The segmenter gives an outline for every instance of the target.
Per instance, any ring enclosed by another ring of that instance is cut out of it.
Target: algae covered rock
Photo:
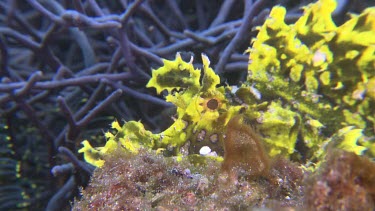
[[[305,181],[305,203],[308,208],[312,210],[375,210],[375,163],[365,157],[361,157],[351,152],[347,152],[342,150],[335,150],[328,153],[327,160],[317,172],[309,177]]]
[[[231,182],[226,174],[221,171],[221,162],[210,159],[203,165],[194,165],[187,159],[179,161],[172,157],[167,158],[152,151],[140,149],[137,155],[117,149],[109,155],[104,156],[105,164],[100,168],[96,169],[88,187],[82,191],[83,195],[82,199],[75,201],[73,211],[86,210],[244,210],[263,206],[279,208],[284,207],[301,207],[302,203],[303,190],[301,186],[302,182],[302,171],[298,166],[284,159],[278,160],[271,169],[272,180],[260,177],[256,180],[249,180],[239,176],[235,183]]]

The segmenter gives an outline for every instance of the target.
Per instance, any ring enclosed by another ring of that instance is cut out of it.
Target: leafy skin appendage
[[[266,151],[264,149],[261,137],[250,126],[243,122],[243,115],[238,115],[231,119],[228,124],[226,129],[226,133],[224,145],[225,151],[224,156],[224,160],[222,166],[222,170],[228,172],[231,176],[236,178],[241,175],[234,175],[240,173],[249,177],[254,177],[267,175],[270,168],[270,161]]]
[[[283,154],[288,155],[295,153],[295,145],[298,140],[308,148],[307,158],[316,158],[325,154],[323,147],[330,143],[337,147],[360,154],[366,153],[373,157],[375,146],[374,142],[375,132],[375,99],[373,94],[375,77],[375,8],[369,8],[359,15],[352,15],[352,18],[341,26],[336,26],[332,19],[331,14],[336,8],[336,2],[332,0],[322,0],[304,7],[304,13],[295,24],[288,25],[284,21],[286,11],[284,7],[277,6],[272,9],[270,16],[262,26],[258,28],[259,32],[256,38],[252,42],[252,46],[249,50],[248,82],[247,86],[254,87],[263,97],[256,103],[267,103],[267,110],[258,117],[261,122],[258,126],[259,130],[264,134],[267,147],[271,149],[271,155]],[[243,100],[249,105],[253,101]]]

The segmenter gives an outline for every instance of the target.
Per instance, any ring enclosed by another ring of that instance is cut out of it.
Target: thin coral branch
[[[100,18],[91,18],[78,12],[74,11],[65,11],[61,16],[62,20],[64,20],[66,25],[76,26],[82,28],[104,29],[120,28],[123,25],[120,23],[115,19],[119,19],[118,16],[113,16],[115,20],[108,20],[107,16],[107,20],[102,21]]]
[[[80,46],[81,50],[84,60],[85,67],[89,67],[96,63],[95,54],[94,50],[91,45],[90,42],[85,34],[77,29],[71,29],[70,31],[78,44]]]
[[[122,95],[123,91],[118,89],[118,90],[115,91],[99,104],[95,107],[83,118],[77,122],[78,127],[83,127],[87,125],[90,121],[93,118],[100,112],[109,105],[116,100]]]
[[[60,133],[57,137],[54,142],[56,147],[62,145],[63,141],[68,138],[68,141],[76,140],[77,136],[78,136],[80,131],[77,124],[75,120],[78,119],[82,119],[84,116],[86,114],[94,107],[95,103],[99,97],[100,94],[104,88],[104,83],[100,83],[99,85],[91,95],[89,99],[87,101],[84,106],[83,106],[74,114],[73,115],[71,111],[71,116],[67,117],[73,120],[74,120],[74,124],[68,122],[68,124]]]
[[[3,77],[5,76],[10,77],[9,69],[8,64],[8,58],[9,56],[7,48],[4,42],[2,37],[0,37],[0,57],[1,55],[0,64],[0,76]]]
[[[74,169],[74,165],[72,163],[68,163],[66,164],[58,165],[54,166],[51,170],[51,174],[56,177],[56,176],[60,176],[73,173]]]
[[[64,25],[64,21],[57,15],[54,14],[48,10],[42,5],[37,1],[35,0],[27,0],[27,2],[31,5],[37,10],[43,14],[45,16],[51,20],[61,25]]]
[[[128,79],[132,77],[132,73],[124,72],[126,73],[110,74],[99,74],[88,76],[84,76],[56,81],[36,82],[33,88],[38,89],[53,89],[65,87],[70,86],[81,86],[85,84],[92,83],[97,83],[102,79],[104,78],[110,80],[124,80]],[[26,82],[14,82],[12,83],[4,84],[0,84],[0,92],[8,92],[18,88],[20,88],[25,86]]]
[[[72,151],[65,147],[62,147],[62,146],[58,148],[58,151],[66,157],[74,166],[76,168],[84,171],[90,175],[91,175],[95,168],[92,166],[79,160],[74,154]]]
[[[108,68],[110,64],[107,62],[99,62],[101,63],[97,63],[89,67],[83,69],[79,71],[74,75],[78,76],[93,75],[94,75],[103,71],[107,68]]]
[[[30,39],[29,37],[22,34],[18,32],[7,27],[0,27],[0,34],[6,35],[11,37],[17,40],[20,44],[25,46],[30,49],[35,50],[39,49],[39,44],[36,42]]]
[[[51,199],[50,199],[46,208],[46,210],[61,210],[61,207],[65,207],[63,206],[70,200],[76,187],[76,182],[74,176],[71,176],[68,181],[64,184],[64,186],[59,189]]]
[[[107,67],[106,72],[107,73],[112,73],[118,65],[119,62],[122,57],[122,55],[121,48],[117,48],[113,54],[111,60],[110,65]]]
[[[225,71],[224,68],[230,56],[242,41],[243,42],[246,37],[246,34],[250,31],[253,18],[260,12],[262,8],[266,1],[267,0],[257,0],[251,7],[251,9],[246,10],[244,16],[243,21],[240,28],[233,39],[231,41],[225,49],[223,53],[220,57],[220,59],[216,67],[216,73],[221,74]]]
[[[21,99],[22,99],[22,97],[28,94],[34,86],[37,81],[41,79],[42,73],[41,71],[37,71],[31,75],[28,81],[24,83],[24,86],[18,89],[10,90],[9,91],[9,92],[13,91],[13,92],[1,97],[0,100],[0,105],[4,105],[6,103],[14,98]],[[2,107],[4,106],[0,106]]]
[[[118,89],[120,89],[124,91],[124,93],[125,93],[136,98],[147,101],[148,102],[165,107],[171,107],[172,105],[172,104],[158,98],[142,93],[134,90],[126,86],[103,79],[103,82],[108,84]]]
[[[126,23],[127,23],[129,18],[133,15],[138,8],[145,0],[136,0],[136,1],[129,5],[129,6],[124,13],[120,15],[121,23],[125,24]]]
[[[65,116],[68,122],[70,128],[76,128],[77,126],[75,119],[72,113],[65,100],[62,96],[58,96],[57,101],[59,105],[60,109]]]
[[[188,25],[187,24],[186,19],[185,19],[183,14],[181,10],[177,4],[178,3],[174,0],[166,0],[166,3],[171,10],[172,14],[173,12],[175,16],[179,21],[180,23],[183,28],[187,28]]]
[[[28,103],[26,104],[32,105],[39,101],[43,100],[44,99],[49,95],[50,95],[50,91],[43,91],[43,92],[36,94],[38,95],[33,96],[25,102]],[[16,104],[11,107],[5,110],[3,113],[4,116],[8,116],[13,113],[14,113],[19,109],[19,105],[17,104]],[[12,99],[9,94],[8,96],[4,98],[4,102],[2,97],[1,99],[0,97],[0,105],[6,101],[10,101]]]
[[[158,65],[162,65],[163,63],[162,64],[162,59],[153,53],[148,51],[147,50],[147,49],[142,48],[132,43],[130,43],[130,47],[131,47],[133,51],[139,55],[143,56],[149,59],[154,62]]]
[[[86,15],[86,12],[83,4],[81,0],[75,0],[77,1],[73,1],[74,8],[79,12]]]
[[[217,16],[216,17],[212,22],[209,28],[211,28],[224,22],[227,17],[229,14],[233,5],[236,1],[237,0],[225,0],[221,6]]]
[[[11,25],[13,29],[16,29],[22,31],[26,34],[29,34],[34,39],[39,39],[40,34],[39,34],[37,30],[35,29],[25,21],[25,19],[16,9],[16,1],[9,1],[12,3],[0,2],[0,7],[4,10],[5,10],[7,14],[5,22],[6,21],[10,27]]]
[[[189,46],[196,44],[195,40],[194,40],[190,38],[186,38],[184,39],[167,46],[159,48],[155,48],[149,49],[152,53],[162,56],[164,56],[178,51],[179,49],[183,49]],[[210,29],[208,29],[196,35],[201,36],[213,36],[226,30],[231,29],[241,24],[241,20],[236,20],[238,21],[234,21],[227,23],[219,25]]]
[[[60,145],[62,140],[64,136],[61,135],[65,134],[67,139],[70,140],[75,140],[79,134],[83,127],[84,127],[96,116],[105,108],[118,98],[122,94],[122,90],[117,90],[114,92],[87,113],[88,114],[78,121],[74,121],[76,120],[78,115],[73,115],[67,105],[64,105],[64,101],[60,98],[59,103],[61,105],[61,109],[66,113],[66,116],[69,121],[69,128],[68,130],[64,130],[63,134],[59,135],[59,137],[54,139],[54,143],[58,145]],[[88,102],[88,106],[84,107],[88,110],[92,102]],[[68,131],[67,135],[66,131]]]
[[[213,45],[215,42],[213,38],[208,36],[206,37],[207,36],[202,36],[189,30],[184,30],[184,35],[186,35],[188,37],[193,39],[198,42],[205,43],[211,45]]]
[[[206,15],[208,15],[205,13],[207,13],[204,8],[204,2],[199,0],[195,0],[196,9],[196,13],[199,29],[203,29],[207,28],[208,23],[207,19],[208,19]]]
[[[145,4],[144,4],[139,7],[140,11],[148,17],[149,17],[151,21],[153,21],[155,25],[160,31],[164,36],[166,40],[168,40],[172,37],[183,38],[183,36],[181,36],[181,34],[173,32],[156,16],[150,7]]]
[[[127,58],[126,61],[127,65],[129,66],[130,70],[133,74],[140,74],[142,73],[138,72],[136,67],[134,55],[132,53],[129,42],[127,34],[124,31],[120,30],[119,31],[119,41],[121,50],[124,57]]]
[[[88,0],[88,3],[91,9],[95,12],[97,16],[105,16],[104,12],[102,10],[98,4],[97,4],[96,0]]]
[[[40,71],[36,71],[38,72],[33,73],[23,87],[18,90],[15,90],[14,93],[15,97],[17,97],[19,98],[25,95],[30,92],[30,91],[38,80],[42,77],[42,72]]]
[[[134,32],[137,39],[141,44],[142,42],[142,46],[147,47],[153,47],[155,45],[152,40],[148,37],[144,31],[142,31],[139,27],[134,24],[132,24],[132,31]]]
[[[101,82],[97,88],[94,91],[91,95],[89,99],[86,101],[85,105],[80,108],[74,115],[74,119],[80,119],[87,113],[88,113],[91,108],[93,108],[95,103],[98,99],[101,92],[103,91],[105,87],[103,82]],[[103,80],[105,80],[104,78]]]
[[[242,61],[248,63],[249,56],[244,54],[237,53],[233,53],[230,58],[231,61]]]
[[[241,71],[245,72],[247,70],[248,66],[248,62],[233,62],[231,63],[227,63],[225,67],[225,71],[228,72],[237,72]]]

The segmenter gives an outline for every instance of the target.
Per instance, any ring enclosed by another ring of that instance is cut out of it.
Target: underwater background
[[[253,99],[241,99],[241,91],[235,96],[228,97],[237,105],[243,104],[247,100],[257,100],[258,90],[265,100],[270,99],[273,92],[268,96],[262,91],[267,87],[255,86],[261,82],[249,75],[249,49],[252,39],[257,37],[259,27],[264,24],[272,8],[277,5],[286,7],[285,24],[293,24],[304,14],[301,8],[315,1],[269,0],[209,0],[205,1],[175,0],[120,0],[116,1],[90,0],[67,1],[63,0],[0,0],[0,210],[71,210],[73,201],[82,197],[82,190],[87,186],[95,168],[79,151],[83,140],[89,140],[93,147],[104,146],[109,137],[108,132],[116,119],[120,123],[133,120],[141,122],[146,130],[156,135],[169,128],[177,118],[175,105],[165,100],[167,93],[146,87],[156,70],[164,65],[166,60],[175,60],[177,51],[185,63],[194,57],[194,67],[205,68],[205,57],[200,58],[203,52],[209,59],[209,65],[220,78],[215,87],[228,85],[238,87],[247,82],[254,83]],[[349,13],[358,14],[375,5],[374,1],[339,0],[332,14],[332,20],[338,27],[350,19]],[[278,153],[293,154],[289,157],[294,161],[307,162],[309,144],[298,142],[292,145],[299,149],[299,153],[289,153],[290,148],[275,148],[274,154]],[[184,178],[187,173],[180,173],[190,164],[163,163],[158,156],[155,162],[166,168],[170,165],[181,166],[171,174]],[[287,175],[294,177],[301,176],[294,165],[282,160],[277,163],[294,169],[292,173],[285,173],[281,170],[276,170],[279,177]],[[372,164],[343,153],[343,159],[354,165],[361,163],[368,168],[373,168]],[[374,128],[364,125],[365,135],[371,138]],[[353,120],[354,125],[368,121],[354,115]],[[208,101],[208,109],[218,106],[216,101]],[[296,188],[287,186],[286,190],[300,194]],[[374,76],[375,69],[370,69],[368,76]],[[319,126],[320,122],[316,122],[311,119],[310,124]],[[216,163],[207,171],[215,172]],[[273,55],[271,50],[265,50],[265,55]],[[333,163],[338,162],[332,155],[329,160]],[[199,154],[200,144],[198,149],[189,149]],[[370,101],[368,108],[372,108],[374,101]],[[142,156],[153,156],[141,151]],[[319,179],[310,178],[311,184]],[[316,54],[316,60],[320,59],[321,54]],[[302,139],[299,133],[294,139]],[[311,192],[318,187],[310,186]],[[264,134],[267,129],[259,127]],[[358,91],[359,99],[364,94]],[[198,76],[197,81],[202,80],[203,76]],[[373,53],[368,60],[374,59]],[[370,192],[374,197],[374,188]],[[195,203],[186,203],[189,207]],[[129,156],[129,161],[136,158]],[[291,75],[293,81],[297,76]],[[370,86],[362,85],[370,90]],[[338,164],[338,169],[344,168]],[[373,187],[371,181],[368,186]]]

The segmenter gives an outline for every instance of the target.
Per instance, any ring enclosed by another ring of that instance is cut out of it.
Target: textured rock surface
[[[257,178],[247,179],[241,176],[236,177],[235,181],[229,180],[228,174],[221,172],[221,163],[207,158],[207,164],[193,165],[187,160],[178,162],[173,158],[168,158],[142,150],[136,155],[118,150],[106,157],[105,165],[101,168],[96,169],[90,184],[83,192],[83,199],[75,201],[73,210],[182,210],[242,210],[260,206],[275,207],[301,207],[302,195],[302,170],[295,165],[284,159],[277,159],[270,171],[267,179],[261,175]]]
[[[328,154],[326,163],[315,174],[305,180],[306,199],[306,206],[313,210],[375,210],[375,164],[367,158],[358,156],[355,153],[336,150]]]

